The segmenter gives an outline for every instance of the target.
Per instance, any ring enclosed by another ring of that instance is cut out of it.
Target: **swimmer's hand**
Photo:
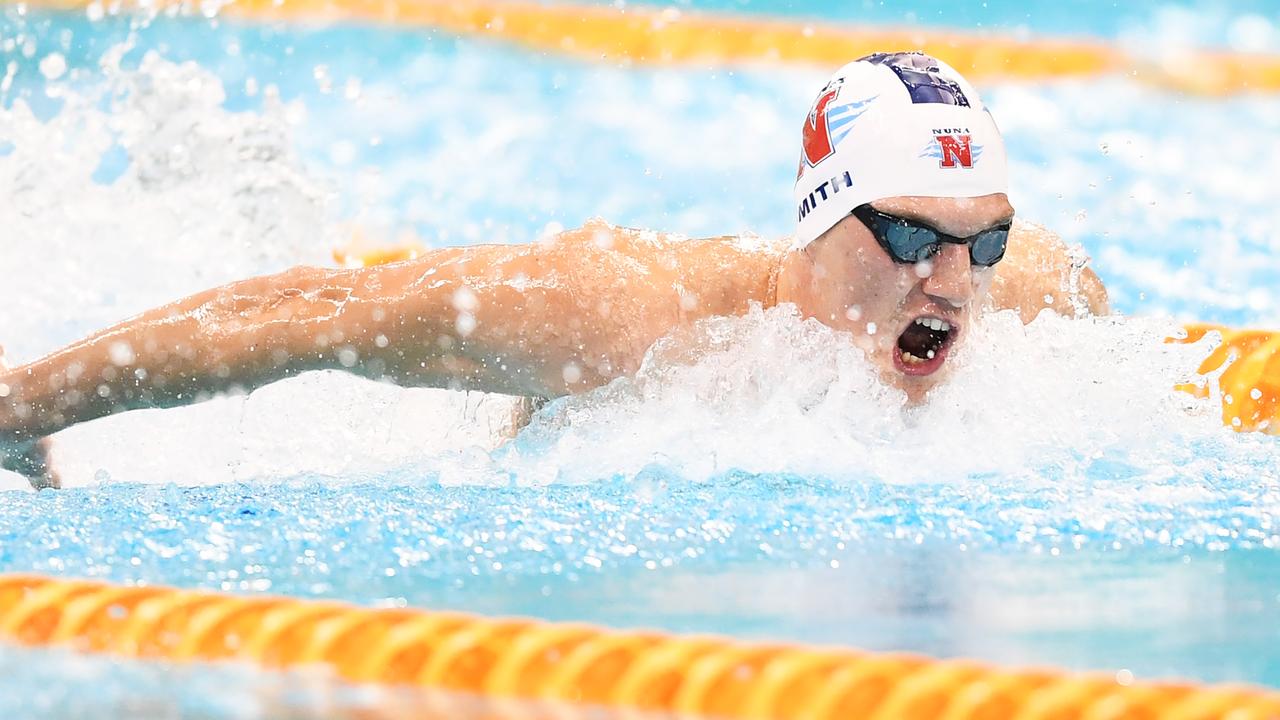
[[[37,440],[12,443],[0,440],[0,467],[17,473],[27,478],[35,489],[54,488],[60,487],[60,479],[51,463],[51,454],[52,440],[46,437]]]
[[[50,438],[22,438],[14,433],[0,430],[0,467],[17,473],[27,478],[36,489],[60,487],[60,479],[51,462],[52,442]],[[0,418],[12,413],[12,401],[5,397],[0,397]],[[4,355],[3,347],[0,347],[0,376],[8,367]]]

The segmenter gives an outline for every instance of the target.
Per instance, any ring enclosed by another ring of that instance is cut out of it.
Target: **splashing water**
[[[1111,318],[1071,321],[1047,312],[1025,328],[1013,312],[990,313],[955,359],[954,376],[919,407],[905,408],[905,395],[884,385],[849,337],[812,320],[801,322],[791,307],[780,307],[735,318],[716,318],[656,344],[635,379],[623,379],[598,392],[562,400],[546,408],[515,444],[496,453],[500,464],[519,481],[587,481],[617,473],[632,476],[653,465],[685,478],[706,479],[731,471],[906,482],[951,482],[997,475],[1034,482],[1049,478],[1077,482],[1120,455],[1140,474],[1163,475],[1195,462],[1186,448],[1203,443],[1245,454],[1257,448],[1222,429],[1213,400],[1199,401],[1171,389],[1185,379],[1208,348],[1162,343],[1174,329],[1165,322]]]
[[[904,409],[902,395],[883,386],[850,340],[815,322],[802,323],[786,308],[709,321],[656,344],[639,374],[589,395],[556,401],[511,445],[485,453],[510,426],[491,419],[511,411],[507,402],[383,388],[332,373],[303,377],[252,396],[183,411],[154,438],[147,472],[112,459],[112,447],[157,434],[159,422],[142,414],[72,430],[63,461],[72,476],[211,482],[312,472],[339,475],[416,462],[436,466],[447,483],[540,484],[635,476],[650,467],[697,481],[735,471],[905,482],[954,481],[987,476],[1080,479],[1120,456],[1141,475],[1198,466],[1189,449],[1207,443],[1232,456],[1256,449],[1219,429],[1208,406],[1171,391],[1207,349],[1162,344],[1171,329],[1158,321],[1108,319],[1073,323],[1047,314],[1026,328],[1009,314],[989,315],[956,359],[955,377],[922,408]],[[0,116],[11,137],[22,139],[0,162],[0,180],[14,187],[13,202],[0,209],[0,222],[11,228],[17,251],[0,256],[0,274],[18,277],[22,260],[46,254],[78,259],[57,265],[67,282],[34,284],[7,309],[2,337],[14,355],[29,355],[191,290],[317,256],[339,242],[325,192],[291,150],[290,129],[302,111],[267,94],[262,112],[228,112],[219,80],[193,63],[174,64],[147,52],[135,71],[121,68],[127,44],[105,54],[100,85],[50,84],[50,94],[63,102],[60,112],[43,121],[20,99]],[[200,460],[178,468],[169,458],[192,445],[201,446]],[[53,332],[46,325],[51,310],[76,308]],[[478,421],[489,425],[459,432],[450,428]]]
[[[290,108],[268,97],[261,113],[234,113],[223,110],[224,94],[219,80],[193,63],[173,64],[147,52],[137,70],[122,70],[119,61],[129,46],[120,46],[103,56],[103,82],[85,87],[51,83],[46,92],[63,104],[51,118],[40,118],[21,97],[0,113],[0,137],[14,138],[12,152],[0,158],[0,187],[12,188],[0,210],[0,225],[6,229],[6,251],[0,254],[0,277],[24,277],[35,258],[58,258],[56,282],[29,283],[5,305],[1,340],[12,355],[35,355],[120,319],[188,292],[319,255],[320,248],[333,245],[336,235],[328,218],[325,190],[302,171],[287,134]],[[61,324],[49,331],[51,312],[62,311]]]

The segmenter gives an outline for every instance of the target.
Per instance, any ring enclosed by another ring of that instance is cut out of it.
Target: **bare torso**
[[[677,328],[707,317],[746,313],[752,303],[775,305],[777,274],[788,252],[788,242],[736,237],[687,240],[593,222],[542,243],[440,249],[412,261],[352,270],[299,268],[202,292],[140,315],[23,366],[0,372],[0,450],[6,466],[34,476],[43,471],[38,439],[75,424],[130,409],[179,406],[234,388],[249,390],[312,369],[337,369],[406,386],[452,387],[537,397],[552,397],[587,390],[636,371],[653,341]],[[1027,322],[1046,307],[1070,315],[1076,307],[1062,288],[1075,285],[1081,300],[1095,312],[1105,312],[1105,295],[1093,272],[1074,266],[1060,239],[1025,223],[1017,227],[991,287],[990,307],[1016,309]]]

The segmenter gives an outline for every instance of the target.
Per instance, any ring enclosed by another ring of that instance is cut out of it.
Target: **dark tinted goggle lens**
[[[969,239],[971,262],[976,265],[985,266],[991,266],[997,263],[1002,259],[1006,249],[1009,230],[1007,227],[1002,227],[985,230]]]
[[[939,251],[940,243],[945,242],[968,245],[972,264],[980,266],[992,266],[1002,259],[1006,249],[1009,226],[991,228],[969,238],[957,238],[940,234],[931,228],[877,212],[868,206],[861,206],[852,213],[867,226],[894,260],[900,263],[916,263],[926,261]]]
[[[938,252],[939,240],[937,233],[930,229],[916,225],[902,224],[891,221],[881,222],[884,240],[893,258],[899,263],[916,263],[926,261]]]

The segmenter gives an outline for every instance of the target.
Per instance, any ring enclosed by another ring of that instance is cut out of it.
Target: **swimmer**
[[[685,241],[590,220],[585,226],[529,245],[486,245],[433,249],[414,260],[352,270],[301,267],[208,290],[132,318],[21,367],[0,370],[0,454],[5,468],[24,474],[38,487],[60,485],[50,460],[48,436],[73,425],[127,410],[184,406],[226,391],[248,391],[310,370],[335,369],[404,386],[467,389],[546,399],[589,390],[635,372],[655,339],[703,318],[744,313],[752,306],[793,305],[801,315],[850,334],[882,376],[916,404],[950,374],[952,357],[984,310],[1013,309],[1027,322],[1046,308],[1067,315],[1108,312],[1101,281],[1055,235],[1015,218],[1008,198],[1005,150],[996,125],[971,85],[946,64],[920,53],[880,53],[849,63],[820,91],[803,123],[800,171],[795,186],[796,236],[783,244],[728,237]]]

